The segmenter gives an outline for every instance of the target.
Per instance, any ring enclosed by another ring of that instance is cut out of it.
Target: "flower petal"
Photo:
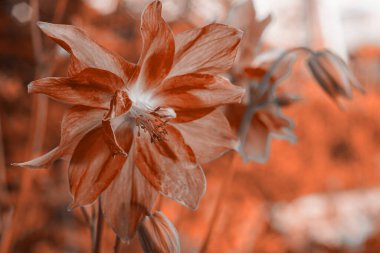
[[[233,149],[237,144],[236,138],[227,120],[222,112],[216,110],[204,117],[187,123],[176,124],[176,128],[180,131],[184,138],[186,143],[190,145],[196,155],[198,162],[202,164],[214,160],[229,150]]]
[[[178,233],[173,225],[167,217],[161,212],[157,211],[152,215],[147,216],[141,224],[138,229],[138,233],[141,245],[145,253],[153,252],[158,253],[180,253],[180,243]]]
[[[269,156],[270,146],[271,142],[270,141],[270,131],[257,117],[253,117],[252,121],[249,127],[248,131],[245,136],[245,138],[241,138],[242,143],[241,144],[243,158],[247,161],[253,160],[260,163],[264,163],[268,160]]]
[[[213,24],[200,28],[192,29],[181,33],[175,36],[176,49],[173,68],[169,76],[183,75],[183,74],[196,72],[198,73],[217,74],[228,70],[233,64],[242,35],[241,31],[230,26],[219,24]]]
[[[119,237],[124,241],[132,239],[136,231],[138,225],[146,214],[150,213],[156,199],[157,193],[154,189],[140,172],[135,165],[134,158],[134,153],[130,153],[127,160],[119,174],[105,191],[102,195],[102,208],[104,215],[106,221]],[[134,150],[133,145],[130,150]]]
[[[126,157],[122,156],[112,156],[111,152],[108,148],[103,139],[101,128],[97,128],[88,133],[79,143],[75,150],[71,160],[68,172],[69,174],[70,191],[74,199],[71,208],[90,204],[95,201],[100,193],[103,192],[116,176],[119,172],[126,160]]]
[[[51,77],[45,78],[31,82],[28,86],[28,93],[43,93],[61,102],[76,105],[81,105],[108,109],[109,103],[115,91],[123,86],[123,81],[116,75],[108,71],[91,68],[87,68],[71,77]]]
[[[195,156],[192,150],[185,142],[180,132],[170,124],[166,126],[167,133],[166,140],[156,142],[152,142],[149,133],[142,133],[136,140],[136,165],[148,181],[159,191],[164,195],[184,205],[194,209],[197,208],[199,202],[205,191],[206,185],[205,177],[201,168],[197,165]]]
[[[245,133],[242,133],[240,137],[241,141],[241,150],[244,159],[248,161],[253,160],[260,163],[264,163],[268,160],[269,156],[271,141],[272,137],[280,139],[286,139],[294,143],[296,139],[292,131],[293,125],[290,119],[281,113],[280,109],[275,106],[271,106],[254,114],[250,124]]]
[[[141,23],[141,32],[143,43],[142,53],[138,65],[141,67],[137,84],[142,86],[142,90],[145,90],[156,87],[167,75],[172,67],[175,48],[174,43],[174,37],[168,25],[163,19],[161,15],[162,3],[159,1],[155,1],[146,7],[146,8],[142,16]]]
[[[205,74],[192,73],[180,76],[171,77],[163,82],[157,93],[158,99],[163,100],[159,103],[164,107],[169,107],[175,110],[177,116],[174,122],[183,122],[196,119],[205,115],[198,113],[204,111],[208,113],[218,106],[231,103],[240,103],[245,91],[240,87],[231,84],[228,79],[222,77]],[[190,115],[192,111],[194,111],[194,115]]]
[[[103,134],[105,140],[113,155],[123,155],[127,154],[119,144],[115,135],[115,130],[113,130],[117,128],[126,121],[120,116],[127,112],[132,107],[132,102],[129,98],[128,94],[124,91],[117,91],[111,101],[109,110],[105,116],[102,122]]]
[[[311,73],[322,88],[335,102],[339,102],[337,98],[344,97],[342,98],[352,99],[352,87],[357,89],[363,93],[364,89],[356,78],[351,72],[345,62],[339,57],[328,50],[323,50],[311,55],[307,62],[309,69]]]
[[[63,118],[61,126],[61,138],[59,146],[55,148],[46,154],[27,162],[14,164],[14,165],[23,167],[36,168],[46,168],[51,167],[52,163],[59,158],[70,157],[80,140],[89,132],[96,127],[100,125],[103,116],[105,112],[104,110],[97,109],[81,106],[75,106],[68,110],[68,111]]]
[[[262,37],[263,32],[271,21],[271,16],[268,16],[264,19],[260,21],[257,18],[256,11],[252,0],[239,2],[232,8],[227,19],[226,24],[236,27],[244,31],[244,33],[241,44],[238,54],[238,63],[243,66],[244,65],[250,64],[256,55],[259,48],[259,43]]]
[[[87,68],[95,68],[109,71],[122,78],[125,83],[128,81],[134,70],[135,66],[119,56],[112,53],[108,50],[99,45],[90,38],[80,29],[71,25],[54,24],[42,22],[37,22],[42,31],[72,55],[71,62],[69,69],[69,75],[71,76],[76,74]]]

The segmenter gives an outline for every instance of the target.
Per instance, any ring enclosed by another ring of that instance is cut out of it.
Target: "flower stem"
[[[114,253],[118,253],[119,252],[120,244],[120,239],[116,234],[115,236],[114,251]]]
[[[97,220],[97,224],[95,238],[93,244],[93,253],[100,253],[101,245],[102,234],[103,228],[103,216],[101,208],[101,199],[99,196],[98,201],[98,207],[97,211],[98,213]]]
[[[4,152],[3,139],[2,128],[1,121],[1,117],[0,120],[0,188],[1,186],[0,192],[6,189],[2,187],[5,187],[6,181],[6,165]]]
[[[314,54],[314,51],[309,48],[305,47],[297,47],[285,51],[271,64],[263,78],[260,80],[259,87],[259,92],[262,93],[265,91],[265,88],[267,85],[274,72],[276,69],[280,64],[289,54],[297,52],[303,52],[309,54]]]
[[[28,171],[22,170],[20,174],[20,189],[15,202],[15,207],[11,229],[7,232],[6,236],[0,246],[0,252],[11,252],[16,238],[24,229],[22,225],[23,219],[26,215],[25,210],[29,210],[25,207],[32,198],[30,195],[33,191],[30,191],[32,185],[33,179],[32,173]],[[29,159],[41,151],[44,140],[47,123],[47,116],[48,100],[46,96],[40,95],[35,95],[32,99],[31,132],[32,132],[27,145],[25,157]],[[36,26],[36,24],[39,19],[39,0],[30,0],[30,5],[34,11],[30,22],[31,36],[34,57],[36,62],[35,75],[36,79],[40,78],[43,76],[48,76],[54,71],[55,61],[48,70],[43,66],[47,56],[44,53],[42,42],[41,33]],[[60,14],[59,19],[63,17],[64,10],[67,3],[67,0],[59,0],[60,4],[56,6],[62,10],[55,12]],[[58,23],[61,21],[55,18],[54,19]]]
[[[212,212],[212,216],[211,219],[206,236],[206,237],[203,242],[201,248],[199,252],[203,253],[207,252],[207,249],[209,245],[211,237],[215,229],[216,225],[221,213],[221,209],[223,206],[224,201],[224,197],[225,197],[227,192],[231,187],[233,180],[237,163],[239,160],[239,154],[235,152],[233,152],[230,154],[232,157],[230,166],[228,166],[227,171],[220,186],[217,198],[216,203]]]

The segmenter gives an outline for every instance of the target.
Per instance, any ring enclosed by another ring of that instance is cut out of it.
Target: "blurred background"
[[[288,48],[306,46],[314,49],[329,48],[346,60],[368,92],[364,95],[356,94],[355,99],[342,110],[324,94],[311,78],[302,61],[295,65],[286,87],[303,98],[298,103],[285,109],[285,113],[294,120],[297,144],[274,140],[269,160],[265,165],[232,160],[230,153],[204,166],[208,182],[208,190],[197,211],[188,210],[169,200],[161,200],[161,208],[173,222],[180,235],[182,252],[322,253],[327,252],[371,253],[380,252],[380,89],[380,0],[254,0],[258,20],[271,14],[272,20],[262,37],[263,48]],[[36,20],[58,23],[73,24],[82,28],[97,42],[133,62],[137,62],[141,46],[139,26],[141,12],[149,0],[1,0],[0,5],[0,242],[0,252],[48,252],[90,252],[90,228],[80,209],[66,211],[71,200],[64,162],[56,163],[52,169],[31,171],[10,166],[12,162],[23,161],[48,151],[59,143],[61,117],[66,107],[44,97],[37,98],[27,94],[26,85],[32,80],[47,76],[65,76],[69,55],[41,34],[35,25]],[[175,33],[214,22],[224,22],[233,6],[244,1],[222,0],[163,0],[164,17],[170,24]],[[115,236],[107,227],[103,235],[102,252],[112,252]],[[225,172],[230,165],[238,167],[229,188],[222,189]],[[119,252],[141,252],[136,239],[129,244],[122,245]],[[224,191],[222,205],[218,206],[218,220],[212,218],[220,190]],[[210,223],[214,224],[210,233]]]

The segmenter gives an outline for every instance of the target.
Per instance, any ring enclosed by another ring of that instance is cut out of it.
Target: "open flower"
[[[107,222],[123,240],[129,240],[135,233],[137,226],[145,216],[150,213],[158,192],[191,208],[196,208],[205,191],[206,183],[200,164],[214,159],[235,146],[234,136],[224,116],[215,108],[220,105],[240,102],[244,92],[241,88],[233,85],[226,79],[216,75],[230,68],[234,60],[241,37],[241,31],[225,25],[214,24],[180,33],[174,37],[171,30],[161,16],[161,1],[153,1],[144,11],[141,21],[141,32],[143,43],[141,56],[137,64],[132,64],[95,43],[79,29],[73,26],[39,23],[40,28],[51,38],[71,54],[71,63],[69,67],[69,77],[51,77],[32,82],[28,88],[30,93],[44,93],[59,101],[73,105],[63,118],[60,145],[48,153],[31,161],[16,165],[28,167],[48,167],[57,159],[66,157],[70,159],[69,168],[69,180],[71,193],[74,199],[72,207],[90,204],[102,193],[102,208]]]
[[[236,26],[243,30],[244,34],[237,58],[233,68],[230,72],[232,78],[236,84],[246,89],[246,95],[242,104],[228,105],[226,110],[226,114],[232,126],[237,133],[240,141],[239,150],[242,157],[245,161],[254,161],[262,163],[266,162],[269,158],[270,148],[272,138],[284,139],[294,142],[295,138],[292,121],[282,113],[281,107],[293,103],[295,99],[290,96],[283,94],[278,94],[278,84],[286,77],[290,70],[290,66],[293,62],[293,58],[289,57],[276,68],[272,70],[270,66],[278,59],[272,57],[269,61],[267,60],[258,64],[254,63],[260,58],[267,58],[268,55],[273,56],[273,53],[263,53],[259,54],[260,45],[260,41],[265,30],[271,20],[271,16],[268,16],[264,19],[260,21],[256,19],[256,12],[252,1],[247,0],[237,4],[231,11],[226,23]],[[242,20],[241,16],[250,17]]]
[[[283,114],[282,107],[290,105],[298,99],[281,91],[278,85],[287,77],[290,72],[293,58],[289,58],[288,61],[284,61],[274,73],[270,73],[266,70],[261,68],[246,67],[245,72],[249,81],[248,85],[249,89],[247,93],[249,97],[239,129],[240,146],[239,150],[244,160],[249,161],[253,160],[264,164],[269,158],[271,142],[273,138],[286,140],[290,142],[296,142],[296,137],[293,132],[294,124],[290,118]],[[268,73],[270,77],[266,80]]]
[[[271,142],[272,138],[283,139],[293,142],[297,141],[293,131],[294,125],[291,119],[284,115],[281,108],[291,104],[298,99],[280,91],[278,86],[288,75],[291,69],[290,67],[294,59],[290,57],[285,61],[272,73],[268,73],[268,70],[260,67],[245,67],[244,74],[245,78],[241,79],[241,85],[245,85],[247,90],[244,104],[233,105],[229,105],[227,111],[227,115],[232,125],[238,133],[240,142],[239,151],[242,157],[246,161],[255,161],[261,163],[265,163],[269,158]],[[267,80],[266,76],[271,76]],[[235,112],[240,111],[240,113]]]

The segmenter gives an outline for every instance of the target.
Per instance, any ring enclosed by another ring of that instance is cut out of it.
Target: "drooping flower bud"
[[[360,83],[352,73],[347,65],[340,57],[328,50],[323,50],[315,53],[311,55],[307,62],[308,67],[311,73],[318,83],[322,88],[331,98],[337,102],[338,97],[342,97],[348,99],[352,99],[352,88],[355,88],[364,93],[364,89]]]
[[[140,240],[141,245],[145,252],[170,253],[180,253],[180,246],[178,234],[174,226],[163,213],[158,211],[151,215],[146,217],[145,219],[140,225],[138,229],[138,233]]]

